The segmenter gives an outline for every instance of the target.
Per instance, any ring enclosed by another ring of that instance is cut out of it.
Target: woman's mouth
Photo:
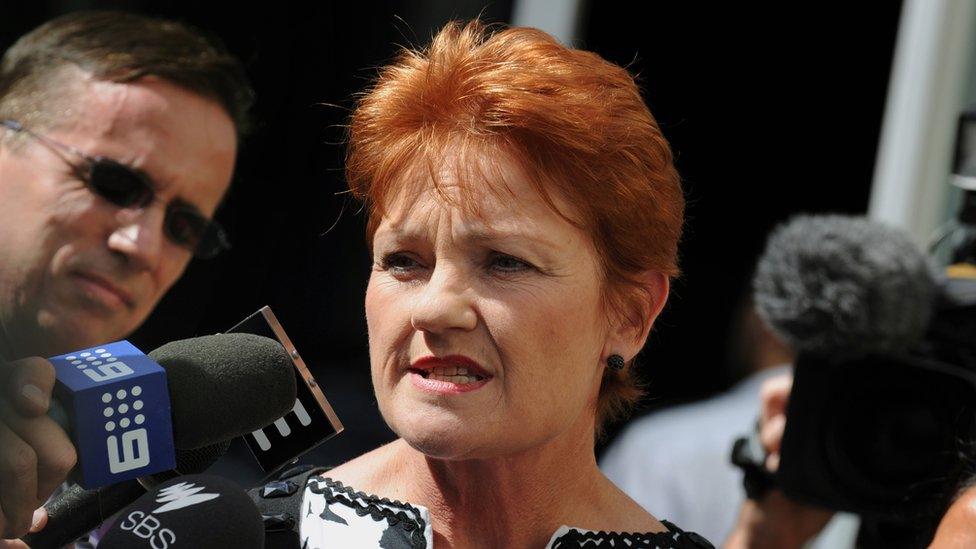
[[[452,355],[444,357],[427,356],[414,361],[408,369],[415,386],[427,392],[440,393],[460,393],[475,390],[486,384],[493,376],[472,359],[459,355]]]
[[[486,376],[481,375],[470,372],[466,367],[450,366],[439,366],[428,370],[415,369],[411,368],[412,371],[420,375],[426,379],[448,382],[458,384],[466,384],[484,380]]]

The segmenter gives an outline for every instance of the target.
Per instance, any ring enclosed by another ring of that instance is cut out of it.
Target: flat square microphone
[[[294,462],[303,455],[342,431],[344,427],[301,357],[269,306],[265,306],[230,329],[228,333],[249,333],[264,336],[279,341],[290,357],[295,370],[297,385],[297,398],[292,409],[271,424],[243,436],[244,441],[266,475],[270,474]]]

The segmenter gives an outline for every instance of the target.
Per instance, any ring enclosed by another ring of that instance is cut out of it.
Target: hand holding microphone
[[[54,489],[64,481],[76,460],[75,449],[64,430],[47,414],[55,381],[55,370],[48,360],[36,356],[7,363],[0,361],[0,466],[0,538],[16,537],[42,528],[48,516],[41,506]]]
[[[271,339],[249,334],[225,334],[173,342],[153,351],[149,356],[166,370],[172,416],[173,438],[178,460],[190,450],[207,447],[267,425],[292,408],[296,397],[295,378],[290,358],[281,345]],[[68,498],[60,497],[52,503],[50,523],[42,533],[29,536],[31,546],[59,546],[74,539],[131,501],[142,492],[134,481],[96,490],[75,489]],[[90,447],[78,449],[82,456],[105,451],[105,440],[77,440]],[[155,475],[151,478],[140,479],[153,484],[166,479],[166,475]],[[193,471],[178,466],[179,473],[200,472],[203,468]],[[95,513],[84,511],[97,501]],[[102,414],[100,405],[97,409],[85,415]],[[79,417],[64,424],[78,424]],[[215,454],[206,466],[220,457]],[[77,519],[82,514],[86,520]]]

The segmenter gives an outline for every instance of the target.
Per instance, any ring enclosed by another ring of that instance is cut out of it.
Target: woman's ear
[[[646,271],[639,276],[641,288],[632,290],[633,294],[626,299],[628,309],[625,314],[619,314],[612,324],[604,355],[619,354],[629,361],[638,353],[643,346],[656,319],[666,303],[670,286],[669,278],[665,274],[655,271]]]

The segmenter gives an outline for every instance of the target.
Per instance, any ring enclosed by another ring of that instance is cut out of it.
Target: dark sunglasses
[[[56,153],[67,153],[82,159],[82,164],[74,164],[65,159],[78,178],[87,184],[94,193],[119,208],[145,208],[156,198],[152,184],[145,175],[127,166],[109,158],[88,155],[75,148],[24,128],[20,123],[10,119],[0,122],[2,126],[14,132],[25,133],[51,149]],[[169,239],[180,246],[189,249],[198,258],[211,258],[231,246],[223,230],[216,221],[208,219],[193,207],[171,203],[166,208],[164,230]]]

